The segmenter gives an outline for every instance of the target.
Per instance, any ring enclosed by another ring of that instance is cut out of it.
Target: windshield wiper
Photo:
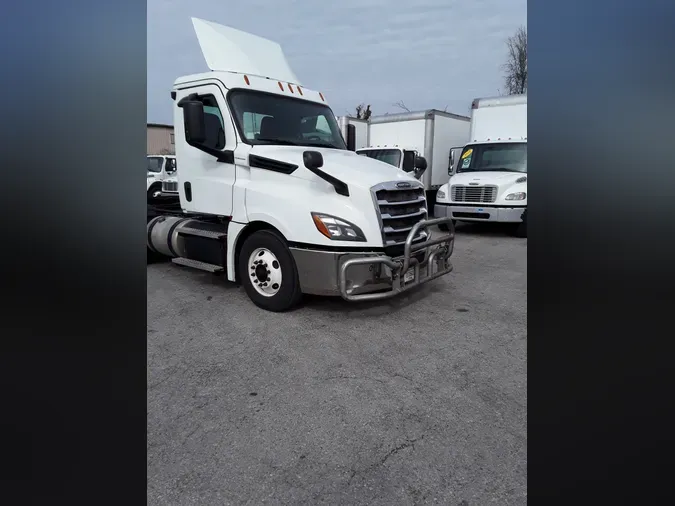
[[[304,145],[315,147],[323,147],[333,149],[344,149],[342,148],[329,143],[323,142],[304,142]]]
[[[298,143],[288,140],[283,139],[267,138],[259,138],[254,140],[258,141],[267,142],[267,143],[283,145],[289,145],[296,146],[299,144]]]

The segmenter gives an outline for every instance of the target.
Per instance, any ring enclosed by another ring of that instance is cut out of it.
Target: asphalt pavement
[[[256,308],[241,289],[218,276],[165,263],[148,265],[148,434],[147,453],[148,505],[296,504],[403,505],[423,504],[476,505],[526,505],[526,404],[527,240],[511,237],[501,227],[458,225],[452,273],[397,298],[377,303],[349,303],[338,298],[305,297],[302,307],[290,313],[276,314]]]

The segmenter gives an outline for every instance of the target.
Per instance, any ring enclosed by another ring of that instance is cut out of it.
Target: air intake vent
[[[176,181],[163,181],[162,184],[162,192],[173,193],[177,193],[178,191],[178,182]]]
[[[380,221],[383,243],[385,247],[404,245],[408,234],[415,224],[428,218],[428,212],[424,189],[420,183],[413,183],[411,188],[400,189],[396,187],[396,181],[377,185],[371,189]],[[421,228],[413,242],[426,240],[429,232]]]
[[[476,186],[454,185],[451,188],[451,198],[453,202],[480,203],[491,203],[495,202],[497,194],[497,186]]]

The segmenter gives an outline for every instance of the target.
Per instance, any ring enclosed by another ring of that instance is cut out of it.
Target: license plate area
[[[404,274],[403,279],[404,284],[410,283],[410,282],[414,281],[415,277],[415,267],[408,269],[408,271]]]

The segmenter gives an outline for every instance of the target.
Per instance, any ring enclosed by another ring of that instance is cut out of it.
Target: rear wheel
[[[249,297],[257,306],[270,311],[279,312],[289,310],[298,304],[302,296],[296,265],[291,253],[282,237],[270,230],[262,230],[254,233],[245,240],[239,255],[239,276]]]

